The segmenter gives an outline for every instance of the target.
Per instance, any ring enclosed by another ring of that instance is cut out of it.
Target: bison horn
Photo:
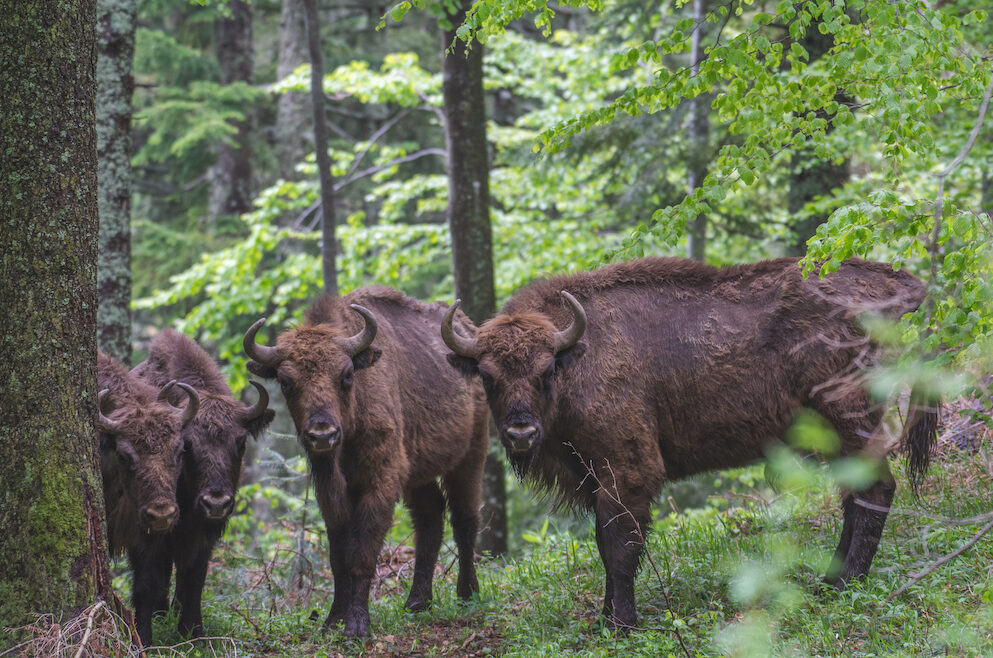
[[[160,402],[170,403],[169,400],[169,395],[174,385],[178,382],[175,380],[171,380],[166,384],[165,384],[159,392],[157,397],[157,401]]]
[[[554,347],[555,354],[572,347],[578,342],[585,333],[587,322],[586,314],[581,304],[569,293],[565,291],[560,291],[571,308],[573,315],[573,321],[566,329],[557,332],[553,335]]]
[[[365,350],[370,346],[376,336],[378,328],[377,322],[371,311],[360,305],[351,303],[350,307],[364,317],[365,324],[362,330],[357,334],[348,338],[338,338],[335,341],[342,350],[352,358]]]
[[[453,327],[453,318],[461,302],[461,299],[456,299],[453,305],[450,306],[444,317],[441,327],[441,334],[444,342],[456,355],[467,358],[476,358],[477,348],[477,339],[473,338],[466,338],[456,333]]]
[[[243,340],[243,347],[246,354],[255,361],[269,367],[276,367],[280,361],[278,354],[277,348],[264,346],[257,344],[255,338],[258,331],[265,322],[267,318],[261,318],[252,325],[246,333]]]
[[[186,407],[182,409],[181,423],[181,427],[185,427],[191,422],[198,412],[200,404],[200,400],[196,391],[193,387],[181,382],[175,384],[185,391],[189,399]]]
[[[121,425],[120,421],[114,421],[105,416],[103,412],[103,406],[110,389],[102,389],[98,395],[98,429],[103,432],[109,434],[113,434],[119,431]]]
[[[267,409],[269,398],[268,392],[264,386],[258,382],[250,380],[250,384],[254,386],[258,392],[259,398],[257,402],[251,407],[246,409],[242,420],[247,423],[260,417]]]

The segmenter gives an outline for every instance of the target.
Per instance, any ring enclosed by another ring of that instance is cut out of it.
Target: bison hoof
[[[426,597],[428,598],[410,596],[407,600],[404,605],[407,610],[413,612],[419,612],[424,611],[431,607],[432,603],[432,597]]]
[[[368,616],[352,616],[345,619],[344,635],[356,637],[365,637],[369,635],[369,621]]]
[[[344,620],[345,616],[344,611],[337,611],[332,609],[327,616],[322,626],[322,630],[329,630],[335,628],[338,624]]]

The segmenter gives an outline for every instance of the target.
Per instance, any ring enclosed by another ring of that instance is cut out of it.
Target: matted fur
[[[243,468],[243,457],[248,436],[257,437],[274,417],[274,412],[267,409],[261,417],[248,421],[245,416],[247,406],[234,398],[217,364],[194,340],[172,329],[165,329],[151,341],[148,359],[131,370],[133,374],[159,387],[171,380],[180,380],[194,387],[200,396],[200,408],[194,420],[181,431],[185,446],[182,472],[178,484],[179,521],[167,538],[167,552],[159,555],[160,565],[150,586],[155,592],[156,609],[165,609],[173,565],[176,569],[176,594],[173,600],[179,609],[179,633],[199,637],[203,633],[201,603],[204,579],[214,547],[222,535],[231,511]],[[208,518],[199,502],[201,496],[225,496],[231,498],[231,505],[222,519]],[[181,396],[174,394],[173,402],[179,404]]]
[[[407,607],[420,610],[430,604],[434,568],[442,537],[444,507],[447,500],[459,555],[458,596],[468,599],[477,588],[473,554],[479,518],[482,469],[486,454],[487,432],[486,409],[479,383],[470,383],[445,365],[445,347],[437,329],[448,306],[442,303],[424,304],[387,287],[370,286],[341,297],[324,296],[314,301],[301,326],[281,334],[275,343],[279,362],[272,366],[252,361],[248,368],[257,375],[279,379],[302,444],[308,453],[318,503],[327,528],[336,593],[325,626],[344,621],[346,634],[363,635],[368,632],[368,595],[378,555],[393,517],[394,504],[402,498],[410,510],[415,530],[416,566]],[[365,306],[375,316],[379,331],[368,349],[349,357],[334,339],[357,335],[366,323],[349,305]],[[317,452],[309,436],[341,431],[330,452]],[[475,335],[475,329],[465,316],[458,313],[456,322],[464,335]]]
[[[603,615],[622,626],[636,623],[633,582],[653,501],[666,481],[709,470],[743,465],[762,458],[767,445],[782,435],[803,405],[815,409],[837,428],[844,456],[862,451],[882,416],[860,381],[861,372],[879,356],[857,320],[862,312],[896,318],[917,308],[926,290],[919,280],[884,263],[849,260],[825,279],[802,279],[796,259],[781,259],[720,269],[683,259],[647,258],[531,283],[506,303],[501,313],[478,328],[475,359],[449,356],[463,372],[479,371],[487,383],[488,402],[515,470],[539,489],[553,494],[561,503],[590,509],[596,516],[597,540],[607,573]],[[851,494],[845,501],[845,527],[836,555],[838,584],[866,573],[877,547],[885,515],[854,506]],[[587,315],[587,330],[578,345],[554,355],[551,334],[574,321],[561,290],[578,298]],[[884,508],[891,500],[895,484],[882,462],[880,482],[857,495]],[[909,434],[914,456],[928,455],[933,437],[927,422],[914,422]],[[536,427],[528,448],[512,435]]]

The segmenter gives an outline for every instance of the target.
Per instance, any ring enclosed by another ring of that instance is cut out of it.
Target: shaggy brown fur
[[[181,411],[157,400],[159,389],[132,376],[121,363],[102,353],[98,353],[98,385],[101,390],[108,389],[101,411],[118,426],[112,433],[102,426],[99,434],[101,463],[108,530],[109,547],[112,554],[127,552],[133,573],[133,603],[139,636],[146,646],[150,643],[152,609],[157,592],[154,586],[158,561],[166,551],[165,533],[172,527],[179,512],[176,495],[183,451]]]
[[[878,355],[856,320],[861,312],[875,312],[893,319],[917,308],[924,296],[924,284],[909,274],[893,271],[888,264],[851,260],[825,279],[802,280],[795,258],[718,269],[682,259],[643,259],[531,284],[513,297],[499,315],[479,327],[474,358],[449,355],[450,362],[467,373],[480,373],[504,445],[517,473],[566,502],[595,512],[597,543],[606,568],[605,618],[620,626],[635,625],[633,581],[649,519],[649,506],[666,481],[709,470],[738,466],[763,458],[766,446],[789,427],[799,407],[810,407],[829,420],[840,434],[842,456],[861,451],[882,417],[860,381],[849,387],[824,385],[840,378],[858,376]],[[831,579],[837,584],[867,573],[878,544],[886,514],[855,505],[851,493],[844,498],[844,526]],[[550,333],[572,323],[574,314],[561,295],[563,289],[578,298],[589,320],[581,342],[555,355]],[[925,468],[934,432],[934,411],[916,414],[908,438],[918,468]],[[880,481],[857,494],[859,498],[886,508],[896,487],[884,461],[880,462]]]
[[[413,611],[426,608],[431,602],[433,573],[442,538],[444,505],[447,500],[459,556],[458,596],[466,600],[478,589],[474,564],[474,548],[479,519],[482,471],[487,445],[486,405],[478,384],[469,384],[444,364],[445,349],[437,329],[448,306],[440,303],[427,305],[380,285],[357,290],[344,297],[322,297],[313,304],[302,326],[278,336],[275,359],[268,366],[253,360],[248,367],[257,375],[278,379],[312,469],[315,488],[328,533],[331,566],[335,580],[335,596],[324,627],[344,621],[346,635],[368,634],[368,596],[376,561],[393,516],[394,503],[402,497],[410,511],[415,530],[416,554],[414,580],[405,606]],[[358,304],[372,311],[379,329],[370,347],[350,357],[334,340],[358,334],[366,323],[349,305]],[[474,335],[475,327],[461,314],[456,320],[462,332]]]
[[[151,342],[148,359],[134,368],[131,373],[156,386],[162,386],[170,380],[180,380],[194,387],[199,395],[200,406],[196,419],[182,430],[185,449],[182,469],[177,490],[180,515],[179,521],[167,538],[168,552],[156,573],[156,609],[166,609],[172,567],[176,566],[176,590],[174,600],[180,611],[178,626],[180,634],[198,637],[203,633],[201,602],[205,579],[211,555],[234,508],[234,500],[243,468],[243,460],[248,436],[257,437],[275,416],[269,409],[257,414],[234,398],[216,363],[193,339],[171,329],[164,329]],[[181,401],[181,392],[172,392],[170,401],[177,404]]]

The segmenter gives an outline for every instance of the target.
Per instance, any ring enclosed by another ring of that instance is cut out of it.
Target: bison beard
[[[173,565],[176,570],[176,585],[173,603],[179,612],[178,629],[180,634],[200,637],[203,632],[201,600],[210,558],[233,510],[234,498],[240,479],[247,435],[257,437],[274,417],[274,411],[267,409],[268,394],[260,384],[252,382],[259,394],[258,402],[248,408],[235,399],[216,363],[193,339],[167,328],[155,337],[150,346],[148,359],[134,368],[132,374],[155,386],[171,379],[181,379],[196,388],[202,404],[196,418],[181,431],[185,447],[177,494],[180,511],[179,521],[166,537],[164,550],[146,559],[154,563],[154,583],[150,584],[156,593],[155,610],[168,609],[168,594]]]
[[[419,611],[431,604],[433,575],[442,539],[444,508],[448,505],[459,562],[457,595],[466,600],[478,589],[474,557],[487,438],[486,406],[478,383],[470,383],[443,364],[445,349],[436,329],[447,307],[443,304],[425,305],[381,285],[357,290],[343,298],[323,296],[309,309],[303,326],[280,335],[274,348],[255,343],[262,319],[245,334],[244,345],[253,374],[278,380],[311,467],[318,503],[327,528],[331,567],[335,582],[333,603],[324,624],[325,629],[343,621],[346,635],[367,635],[369,630],[368,598],[376,563],[397,502],[401,497],[410,511],[415,533],[415,569],[406,608]],[[475,327],[461,314],[457,321],[463,333],[474,333]]]
[[[863,490],[843,495],[843,530],[827,580],[837,586],[867,574],[879,542],[895,484],[879,446],[869,444],[882,419],[882,408],[872,402],[863,382],[863,369],[877,360],[879,352],[859,324],[859,315],[870,312],[894,320],[918,308],[926,292],[921,281],[884,263],[850,260],[823,280],[803,280],[795,258],[718,269],[687,260],[649,258],[530,284],[506,303],[501,314],[481,325],[475,337],[459,335],[447,314],[440,331],[452,353],[447,359],[459,372],[482,377],[488,402],[514,470],[539,488],[557,493],[561,502],[594,512],[597,544],[606,572],[603,614],[615,627],[635,626],[634,580],[650,518],[650,505],[665,482],[709,470],[739,466],[763,458],[766,445],[784,433],[801,407],[811,407],[832,424],[841,438],[841,455],[865,454],[878,460],[879,480]],[[935,438],[936,409],[914,394],[905,432],[912,483],[920,482]]]

